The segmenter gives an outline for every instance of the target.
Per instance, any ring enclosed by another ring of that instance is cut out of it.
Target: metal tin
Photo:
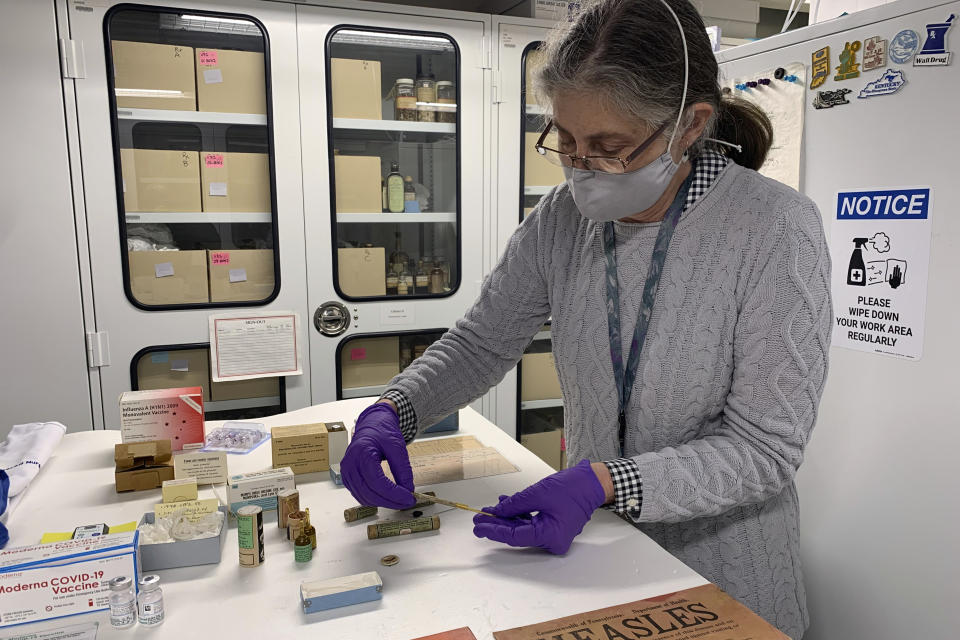
[[[399,563],[399,557],[395,555],[385,555],[380,560],[381,564],[385,566],[393,566]]]
[[[356,506],[344,510],[344,518],[346,522],[352,522],[378,515],[378,508],[375,506]]]
[[[236,513],[238,521],[238,531],[239,565],[245,567],[255,567],[263,563],[265,559],[263,540],[263,521],[262,508],[255,505],[249,505],[240,508]]]
[[[389,537],[407,535],[414,533],[436,530],[440,528],[440,517],[435,515],[431,517],[380,522],[379,523],[368,525],[367,530],[369,540]]]
[[[305,524],[306,514],[304,511],[297,511],[288,515],[287,522],[287,538],[291,541],[295,541]]]
[[[287,521],[289,514],[300,510],[299,499],[299,491],[295,489],[289,489],[279,492],[277,498],[278,502],[278,529],[287,529]]]

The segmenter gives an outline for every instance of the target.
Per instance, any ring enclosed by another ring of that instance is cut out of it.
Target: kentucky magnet
[[[887,41],[882,39],[878,36],[864,40],[863,47],[863,54],[862,67],[864,71],[882,68],[886,65],[886,57]]]
[[[898,64],[907,64],[916,51],[919,45],[919,36],[915,31],[907,29],[898,32],[889,45],[889,56],[892,61]]]
[[[897,92],[907,82],[901,70],[887,69],[881,77],[869,83],[859,93],[858,98],[867,98],[875,96],[888,95]]]
[[[926,25],[926,39],[921,50],[917,54],[914,59],[914,66],[944,66],[950,64],[951,53],[946,50],[946,36],[956,15],[951,14],[944,23],[934,23]]]
[[[834,76],[834,80],[839,81],[856,78],[860,76],[859,64],[857,61],[857,53],[861,47],[861,41],[846,42],[843,50],[839,56],[840,65],[836,68],[838,74]]]
[[[817,109],[825,109],[840,105],[849,104],[849,102],[846,98],[847,94],[851,93],[851,89],[840,89],[831,91],[818,91],[816,96],[813,102],[813,106]]]
[[[810,89],[815,89],[823,85],[828,78],[830,73],[829,45],[817,51],[812,54],[812,68]]]

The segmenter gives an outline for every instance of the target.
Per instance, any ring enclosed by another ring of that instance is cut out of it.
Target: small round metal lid
[[[155,574],[151,574],[141,577],[139,585],[142,591],[150,591],[160,587],[160,577]]]
[[[380,559],[381,564],[385,566],[391,566],[395,565],[399,563],[399,557],[396,555],[386,555]]]
[[[124,590],[128,589],[132,587],[133,582],[131,578],[127,576],[118,576],[110,580],[109,585],[112,590]]]

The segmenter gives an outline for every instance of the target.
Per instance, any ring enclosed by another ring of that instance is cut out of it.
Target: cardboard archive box
[[[153,351],[142,356],[137,363],[137,378],[138,388],[142,390],[191,387],[202,387],[204,401],[210,401],[209,353],[207,349],[184,349],[167,351]]]
[[[170,440],[155,440],[151,441],[130,442],[115,445],[115,480],[117,492],[149,490],[162,487],[164,481],[174,479],[174,470]]]
[[[201,152],[200,157],[200,171],[202,186],[202,206],[204,212],[272,212],[270,184],[269,159],[268,154],[227,152]]]
[[[197,48],[196,55],[197,111],[266,114],[266,82],[263,53],[257,52],[217,49],[203,49]]]
[[[135,299],[143,304],[152,305],[203,303],[209,302],[206,251],[136,251],[128,252],[128,258],[131,290]]]
[[[367,247],[365,248],[338,248],[338,268],[340,289],[346,296],[382,296],[386,295],[385,278],[385,247]]]
[[[554,360],[553,353],[533,353],[523,355],[521,362],[522,367],[521,374],[521,401],[531,401],[563,398]]]
[[[542,460],[556,470],[562,469],[564,460],[563,451],[563,431],[559,429],[547,431],[521,434],[521,444],[536,455]]]
[[[381,65],[379,61],[331,58],[331,74],[332,118],[382,119],[382,109]]]
[[[114,81],[118,109],[129,108],[196,111],[196,93],[194,71],[194,49],[186,46],[123,41],[113,41]]]
[[[274,255],[272,250],[220,250],[208,252],[209,267],[210,302],[253,301],[266,300],[274,290]]]
[[[329,471],[329,458],[328,435],[327,429],[324,423],[314,423],[297,425],[273,427],[271,431],[272,461],[273,468],[290,467],[295,474]]]
[[[382,213],[383,207],[381,164],[380,157],[375,156],[334,155],[336,213]]]
[[[140,149],[121,149],[121,162],[125,212],[201,212],[199,154],[194,151],[183,151]]]
[[[399,338],[395,336],[351,340],[341,351],[341,388],[349,388],[384,385],[399,373]]]
[[[564,182],[565,178],[561,167],[553,164],[538,153],[535,148],[536,143],[540,136],[537,132],[525,133],[524,165],[524,184],[528,186],[552,186]],[[557,135],[550,135],[544,142],[545,146],[557,148]]]

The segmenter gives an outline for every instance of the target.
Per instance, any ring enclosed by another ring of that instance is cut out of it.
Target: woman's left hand
[[[483,509],[494,517],[479,514],[474,517],[474,534],[478,537],[485,538],[517,547],[538,547],[555,554],[564,554],[589,520],[595,510],[605,503],[605,491],[589,461],[585,460],[574,466],[549,476],[513,496],[501,496],[498,505]]]

